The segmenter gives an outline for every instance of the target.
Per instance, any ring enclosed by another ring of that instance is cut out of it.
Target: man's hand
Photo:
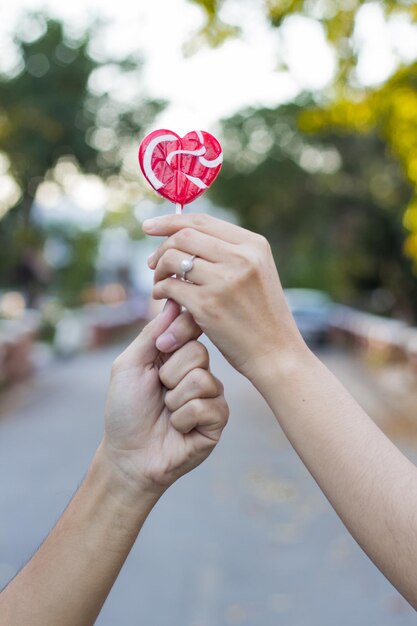
[[[162,313],[149,324],[139,336],[115,362],[112,374],[106,414],[106,434],[82,484],[56,526],[35,555],[0,595],[0,623],[9,626],[31,625],[36,626],[92,626],[148,514],[164,490],[181,475],[193,468],[207,457],[216,444],[228,417],[228,408],[223,396],[222,385],[210,374],[207,350],[195,339],[202,333],[188,313],[181,313],[178,306],[170,301]],[[169,328],[164,338],[157,338]],[[156,344],[165,352],[159,352]]]
[[[188,313],[180,313],[178,305],[169,301],[162,312],[148,325],[134,342],[117,358],[113,366],[106,410],[106,432],[102,450],[123,478],[130,489],[160,494],[178,478],[198,465],[208,456],[215,446],[227,421],[229,412],[223,394],[223,386],[209,371],[209,357],[206,348],[196,339],[202,332]],[[169,336],[159,343],[157,338],[169,328]],[[157,344],[167,352],[158,351]]]

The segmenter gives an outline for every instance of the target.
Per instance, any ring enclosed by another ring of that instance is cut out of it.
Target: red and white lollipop
[[[182,138],[174,132],[163,129],[159,129],[148,134],[143,140],[139,149],[139,163],[144,176],[157,193],[176,204],[177,213],[181,213],[185,204],[190,203],[204,193],[214,181],[220,171],[223,160],[223,153],[221,145],[215,137],[206,131],[191,131]]]

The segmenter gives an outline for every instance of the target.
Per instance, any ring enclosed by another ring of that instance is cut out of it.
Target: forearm
[[[417,608],[417,525],[416,521],[417,499],[417,469],[390,441],[360,407],[341,384],[311,352],[305,348],[298,353],[287,358],[279,357],[267,366],[259,368],[255,384],[268,402],[291,443],[353,536],[381,570],[410,602]]]
[[[100,447],[86,478],[58,523],[32,559],[0,595],[0,606],[1,622],[10,626],[20,626],[25,623],[34,626],[88,626],[93,624],[134,542],[140,529],[157,498],[154,494],[138,494],[134,500],[130,491],[124,489],[121,477],[116,477]]]

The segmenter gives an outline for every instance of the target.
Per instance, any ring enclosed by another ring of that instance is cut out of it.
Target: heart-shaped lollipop
[[[215,137],[206,131],[191,131],[182,138],[172,131],[160,129],[149,133],[143,140],[139,149],[139,163],[144,175],[152,187],[163,197],[173,202],[182,209],[184,205],[191,202],[201,195],[213,183],[221,168],[223,160],[223,153],[221,145]]]

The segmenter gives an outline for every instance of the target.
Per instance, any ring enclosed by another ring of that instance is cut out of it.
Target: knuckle
[[[152,292],[152,297],[155,299],[161,299],[165,297],[169,297],[169,296],[171,292],[170,286],[170,282],[167,280],[161,280],[156,283],[153,287]]]
[[[188,381],[191,386],[196,387],[200,392],[203,387],[204,387],[205,383],[205,371],[199,368],[196,368],[190,371],[188,378]]]
[[[173,427],[180,432],[184,432],[187,430],[187,426],[183,416],[182,416],[180,412],[176,411],[171,414],[171,415],[169,419]]]
[[[261,257],[257,248],[256,245],[251,245],[253,246],[248,246],[245,251],[246,264],[251,267],[257,267],[258,264]]]
[[[189,377],[189,381],[191,386],[195,388],[199,394],[206,396],[214,396],[217,392],[217,385],[213,376],[206,369],[196,368],[190,372]]]
[[[217,378],[214,378],[216,382],[217,386],[217,388],[219,396],[222,396],[224,392],[224,386],[222,382]]]
[[[159,370],[159,376],[160,380],[165,387],[169,389],[171,389],[174,387],[170,373],[166,363]]]
[[[181,247],[181,244],[183,240],[182,237],[183,230],[176,232],[170,239],[169,242],[169,247],[177,249]]]
[[[162,243],[159,248],[159,258],[162,258],[167,252],[169,250],[174,247],[174,237],[176,236],[171,236]]]
[[[169,411],[170,411],[174,412],[176,407],[174,401],[174,395],[172,391],[168,391],[165,395],[165,404]]]
[[[163,290],[160,283],[158,282],[153,286],[151,294],[153,299],[155,299],[157,300],[162,298],[163,296]]]
[[[235,247],[231,253],[235,261],[235,264],[245,263],[247,260],[247,246],[246,246],[242,244],[235,246]]]
[[[224,280],[227,284],[229,289],[238,289],[248,280],[254,277],[259,270],[260,266],[258,259],[258,255],[254,253],[254,251],[248,248],[243,248],[236,252],[236,262],[224,275]]]
[[[208,215],[204,214],[195,214],[193,220],[194,224],[198,227],[203,227],[207,225],[209,221]]]
[[[180,244],[185,241],[187,241],[192,237],[194,233],[193,229],[189,227],[182,228],[175,236],[176,241],[179,245]]]
[[[262,252],[268,251],[270,249],[270,245],[269,242],[266,237],[260,234],[256,234],[255,239],[255,241],[257,245]]]
[[[198,341],[193,341],[193,350],[195,357],[196,362],[197,362],[199,367],[203,369],[207,369],[209,362],[209,354],[207,349],[202,343]]]
[[[177,429],[180,422],[179,416],[177,411],[174,412],[173,411],[169,417],[169,420],[175,429]]]
[[[216,401],[215,410],[215,421],[218,426],[223,429],[227,425],[230,414],[229,406],[223,396]]]
[[[262,265],[263,261],[262,255],[255,246],[249,246],[244,248],[242,255],[242,260],[243,262],[241,267],[243,276],[248,277],[259,271]]]
[[[194,399],[189,402],[189,409],[192,416],[197,423],[202,417],[205,413],[205,404],[203,400],[199,398],[195,399]]]
[[[168,248],[163,255],[162,259],[161,259],[163,263],[167,266],[171,266],[175,263],[177,255],[176,251],[172,248]]]
[[[221,411],[221,421],[223,428],[227,425],[230,415],[230,409],[225,399],[223,399]]]
[[[252,268],[254,259],[253,249],[247,245],[241,245],[235,252],[236,257],[237,261],[236,266],[237,275],[239,275],[243,272],[248,270],[248,269]]]
[[[169,240],[165,240],[155,251],[154,254],[155,254],[157,258],[157,262],[159,262],[163,256],[166,251],[167,247],[167,244]]]
[[[215,397],[218,395],[219,391],[218,381],[217,380],[210,372],[206,371],[205,390],[211,397]]]

